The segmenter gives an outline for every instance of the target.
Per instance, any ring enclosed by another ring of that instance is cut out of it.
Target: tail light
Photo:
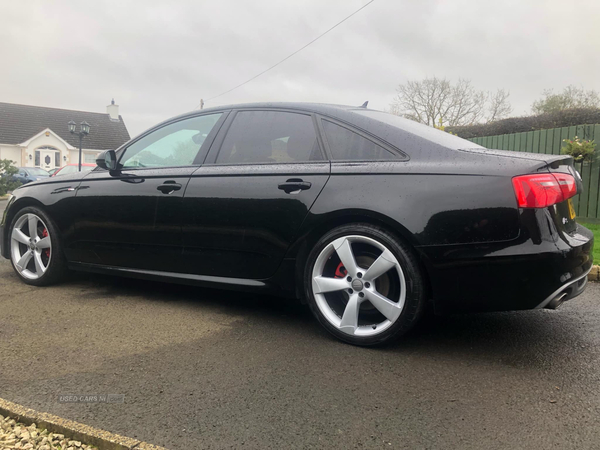
[[[536,174],[517,176],[512,179],[513,184],[519,207],[524,208],[542,208],[562,202],[576,195],[577,193],[577,187],[575,179],[572,175],[561,173],[549,173],[547,174]]]

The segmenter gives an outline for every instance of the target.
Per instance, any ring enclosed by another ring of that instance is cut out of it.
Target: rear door
[[[77,191],[75,236],[67,249],[70,260],[80,262],[138,269],[178,272],[181,268],[182,238],[181,232],[182,206],[183,196],[191,175],[202,162],[226,113],[212,113],[174,121],[152,131],[131,144],[119,153],[120,172],[111,174],[102,170],[96,170],[86,175]]]
[[[206,163],[192,174],[183,202],[184,218],[183,230],[184,259],[190,273],[223,277],[264,279],[274,274],[313,204],[329,178],[330,164],[325,158],[312,115],[295,111],[273,110],[243,110],[230,117],[212,148]]]

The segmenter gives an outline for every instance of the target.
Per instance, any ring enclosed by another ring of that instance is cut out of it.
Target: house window
[[[57,167],[57,168],[61,166],[61,156],[60,152],[55,152],[55,167]]]
[[[84,153],[84,163],[90,163],[95,164],[97,155],[96,153]]]
[[[40,152],[41,151],[37,150],[35,152],[35,166],[38,167],[40,166]]]

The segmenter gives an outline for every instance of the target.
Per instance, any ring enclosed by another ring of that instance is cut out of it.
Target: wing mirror
[[[108,172],[113,172],[117,171],[117,158],[115,150],[106,150],[98,155],[96,160],[96,164],[103,169],[110,171]]]

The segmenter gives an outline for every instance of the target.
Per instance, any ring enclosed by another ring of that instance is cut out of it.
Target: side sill
[[[233,286],[244,289],[253,290],[273,289],[273,286],[264,281],[248,279],[233,278],[190,274],[158,271],[137,269],[102,265],[86,263],[70,262],[68,265],[70,269],[80,271],[99,273],[105,273],[130,277],[150,279],[159,279],[163,281],[181,282],[195,284],[208,284],[223,288],[229,286]]]

